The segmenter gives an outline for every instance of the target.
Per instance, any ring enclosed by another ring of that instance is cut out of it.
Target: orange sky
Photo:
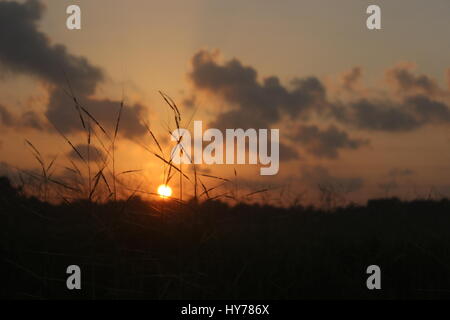
[[[288,93],[273,98],[273,104],[284,103],[276,99],[296,99],[294,79],[317,78],[326,91],[326,109],[330,105],[347,107],[363,99],[374,101],[377,108],[386,102],[386,108],[404,108],[403,102],[419,95],[428,99],[430,107],[421,100],[413,106],[428,108],[420,114],[420,121],[412,129],[398,126],[404,114],[379,114],[380,126],[395,122],[395,128],[380,128],[375,119],[363,123],[356,113],[345,121],[316,111],[320,102],[313,102],[311,114],[293,115],[288,107],[273,107],[280,119],[265,119],[268,126],[280,129],[282,142],[298,152],[299,157],[281,163],[279,175],[272,177],[259,177],[257,166],[209,166],[204,168],[208,173],[234,179],[234,168],[238,171],[242,187],[251,190],[269,186],[277,190],[292,184],[291,189],[315,191],[317,184],[326,180],[338,184],[358,184],[347,197],[359,201],[368,197],[386,195],[385,184],[397,185],[388,193],[408,197],[427,194],[432,187],[445,195],[450,195],[450,139],[446,113],[429,114],[439,103],[445,106],[450,103],[447,73],[450,63],[450,44],[445,40],[450,28],[448,17],[450,2],[438,0],[428,4],[422,1],[379,1],[383,14],[383,31],[370,32],[365,27],[367,1],[282,1],[171,1],[103,1],[75,1],[82,9],[82,31],[70,31],[65,28],[65,2],[41,1],[47,8],[36,22],[36,31],[49,37],[49,47],[59,43],[66,47],[67,55],[85,57],[91,67],[102,70],[104,77],[95,84],[95,92],[85,99],[120,101],[124,89],[127,106],[141,105],[147,110],[143,116],[160,138],[167,137],[166,128],[169,121],[174,127],[169,110],[157,91],[162,90],[171,96],[181,107],[185,124],[192,117],[210,124],[221,119],[221,114],[237,109],[237,118],[252,118],[248,108],[255,107],[242,99],[242,95],[262,102],[262,109],[272,96],[264,85],[264,78],[275,76],[279,81],[279,88]],[[3,56],[13,45],[7,42],[0,46],[1,71],[0,104],[17,116],[31,110],[47,121],[44,116],[57,81],[37,66]],[[58,155],[57,166],[62,173],[71,147],[53,130],[39,130],[17,125],[5,125],[4,120],[0,125],[0,161],[9,167],[28,169],[38,166],[23,140],[29,139],[48,160]],[[117,144],[117,171],[142,169],[135,179],[145,181],[145,188],[153,193],[164,178],[161,162],[142,148],[139,144],[151,144],[151,138],[146,135],[137,135],[121,139]],[[319,127],[324,142],[313,135],[306,141],[306,128],[299,137],[292,138],[298,127]],[[331,125],[346,134],[345,142],[334,141],[336,134],[325,135]],[[195,67],[192,58],[203,49],[210,61]],[[67,133],[74,144],[85,144],[86,136],[73,131]],[[20,22],[7,19],[3,23],[14,33]],[[221,75],[231,74],[234,80],[230,83],[214,78],[215,72]],[[245,72],[256,72],[256,81],[243,79]],[[352,81],[351,70],[359,66],[361,71]],[[323,145],[317,143],[325,143],[338,154],[330,155]],[[194,106],[187,106],[184,102],[195,95]],[[251,95],[243,90],[248,85],[253,86]],[[193,191],[186,187],[186,195]],[[219,182],[206,180],[213,185]],[[394,120],[382,117],[394,116]]]

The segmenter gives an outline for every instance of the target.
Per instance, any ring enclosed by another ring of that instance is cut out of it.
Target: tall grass
[[[117,145],[121,136],[120,131],[123,112],[126,105],[124,91],[116,112],[116,121],[110,132],[89,110],[89,106],[84,105],[77,99],[68,81],[68,89],[64,91],[69,98],[78,116],[81,130],[85,140],[86,150],[79,150],[77,144],[57,126],[53,125],[54,129],[70,148],[77,159],[72,159],[68,156],[62,167],[64,172],[56,172],[56,156],[47,162],[38,148],[28,138],[24,141],[41,168],[39,173],[24,169],[21,174],[31,177],[39,186],[32,194],[45,201],[52,199],[67,202],[83,200],[92,203],[123,200],[127,201],[137,195],[159,197],[157,193],[141,189],[142,182],[137,184],[128,182],[124,177],[134,174],[142,178],[143,174],[142,169],[130,169],[118,172],[117,167]],[[134,141],[152,156],[155,162],[159,162],[162,166],[163,177],[161,184],[169,185],[178,175],[179,194],[171,196],[171,200],[176,202],[181,206],[202,200],[209,201],[221,198],[238,200],[237,185],[228,179],[199,172],[195,164],[191,160],[191,167],[193,174],[189,174],[183,165],[174,163],[172,154],[164,152],[163,144],[146,119],[140,119],[140,123],[145,126],[149,138],[147,143],[141,143]],[[163,92],[158,92],[171,114],[172,124],[168,123],[165,131],[171,137],[175,129],[187,128],[191,125],[192,117],[184,124],[180,109],[172,98]],[[205,179],[221,182],[212,186],[207,186]],[[174,141],[182,147],[183,134]],[[185,193],[187,189],[193,190],[193,196],[186,197]],[[219,189],[234,188],[234,191],[217,192]],[[104,155],[99,159],[99,154],[94,154],[98,148]],[[253,195],[266,190],[260,190],[249,195]],[[181,149],[181,156],[186,151]]]

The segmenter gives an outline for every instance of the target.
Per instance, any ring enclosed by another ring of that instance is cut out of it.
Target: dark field
[[[83,202],[55,206],[22,196],[2,177],[0,195],[0,225],[2,270],[0,292],[3,297],[20,299],[35,298],[66,298],[103,299],[125,298],[150,299],[300,299],[323,298],[341,299],[350,298],[373,299],[450,298],[450,201],[419,200],[406,203],[396,199],[372,200],[365,207],[353,206],[326,212],[310,208],[299,207],[284,209],[266,206],[241,205],[230,207],[220,202],[209,201],[199,204],[192,202],[183,205],[166,201],[147,203],[135,197],[126,203],[120,201],[102,205]],[[66,290],[66,267],[72,264],[80,265],[82,272],[82,290]],[[380,265],[382,273],[382,290],[367,290],[366,285],[366,267],[373,264]],[[154,208],[164,211],[164,215],[157,214]]]

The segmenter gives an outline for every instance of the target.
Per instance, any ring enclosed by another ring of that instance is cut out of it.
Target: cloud
[[[36,112],[32,111],[28,111],[21,114],[20,118],[17,123],[16,121],[16,126],[28,128],[32,128],[38,130],[43,130],[47,128],[48,128],[44,121],[42,120]]]
[[[193,94],[183,99],[181,104],[189,109],[190,109],[194,108],[197,103],[197,99],[195,95]]]
[[[227,128],[269,128],[283,120],[293,121],[295,129],[286,129],[282,137],[289,144],[280,143],[281,157],[284,161],[300,158],[295,147],[302,147],[310,154],[318,158],[337,159],[342,150],[357,150],[369,144],[370,140],[353,138],[349,132],[353,129],[371,132],[383,132],[396,133],[413,131],[427,125],[450,124],[450,110],[447,104],[448,92],[441,89],[435,80],[426,75],[415,75],[412,64],[402,63],[386,70],[386,80],[392,91],[385,91],[369,89],[361,90],[362,67],[355,67],[340,76],[341,87],[345,92],[345,100],[341,100],[342,95],[332,95],[333,89],[328,93],[325,85],[317,77],[296,78],[287,86],[283,85],[278,77],[274,76],[259,78],[256,68],[243,64],[239,59],[221,60],[219,51],[199,50],[191,59],[192,69],[188,76],[196,92],[203,92],[217,97],[231,107],[216,115],[210,126],[223,130]],[[316,125],[307,124],[310,119],[331,122],[326,129],[321,129]],[[339,130],[337,125],[345,127]]]
[[[0,162],[0,177],[4,177],[13,178],[16,172],[16,171],[12,166],[5,162],[1,161]]]
[[[450,122],[450,111],[448,107],[445,103],[432,99],[424,95],[407,96],[402,102],[397,102],[390,100],[362,99],[358,101],[345,104],[335,104],[330,107],[331,115],[340,122],[357,128],[372,131],[399,132],[410,131],[421,127],[428,124],[445,124]]]
[[[15,2],[0,2],[0,30],[4,30],[0,35],[0,59],[4,66],[14,72],[33,75],[52,84],[66,83],[65,72],[80,95],[86,95],[93,94],[97,83],[103,80],[103,74],[100,69],[91,65],[87,59],[82,57],[78,57],[68,53],[65,46],[57,44],[53,45],[45,34],[38,30],[37,24],[42,17],[45,8],[41,2],[37,0],[28,0],[22,4]]]
[[[362,78],[362,68],[360,67],[355,67],[348,71],[344,73],[343,73],[341,77],[342,87],[346,90],[350,92],[352,92],[356,91],[358,85]]]
[[[369,143],[369,140],[355,139],[350,138],[347,132],[340,130],[333,125],[329,126],[326,130],[322,130],[318,127],[314,125],[301,125],[297,130],[295,134],[292,138],[297,141],[310,153],[320,158],[325,158],[334,159],[338,158],[339,152],[342,149],[355,150]]]
[[[0,124],[2,124],[4,126],[9,127],[13,125],[14,123],[14,118],[7,108],[1,105],[0,106]]]
[[[399,177],[403,177],[410,176],[414,174],[414,171],[410,169],[406,168],[400,169],[402,168],[393,168],[388,172],[388,176],[394,178]]]
[[[335,187],[340,188],[342,192],[352,192],[360,190],[364,184],[364,180],[359,177],[340,177],[334,176],[330,174],[327,168],[320,166],[314,166],[310,167],[302,167],[302,173],[300,178],[300,182],[311,187],[316,187],[319,185],[331,185]]]
[[[11,128],[21,128],[19,129],[28,128],[33,128],[39,130],[43,130],[46,128],[46,124],[42,120],[34,111],[27,111],[23,113],[19,116],[13,114],[4,106],[0,105],[0,125]]]
[[[408,97],[405,101],[405,108],[407,108],[413,112],[418,120],[422,125],[429,123],[446,123],[450,122],[450,111],[448,107],[445,103],[434,100],[426,96],[422,95],[415,95],[417,96]]]
[[[104,160],[106,156],[105,155],[103,151],[92,145],[88,146],[87,144],[79,144],[75,146],[77,150],[81,155],[86,162],[89,158],[89,161],[94,162],[96,162]],[[81,160],[79,155],[77,154],[75,150],[71,150],[68,154],[69,158],[76,160]]]
[[[361,99],[361,100],[347,104],[339,104],[333,105],[330,109],[332,116],[340,122],[357,128],[373,131],[387,131],[391,132],[412,130],[420,126],[420,124],[414,116],[402,110],[400,106],[389,101]]]
[[[432,78],[426,75],[416,75],[413,71],[413,65],[405,62],[386,70],[386,78],[391,87],[398,96],[391,96],[378,92],[378,96],[363,96],[356,90],[362,78],[362,68],[356,67],[342,75],[341,80],[343,88],[352,93],[352,98],[345,102],[327,97],[325,85],[317,77],[297,78],[290,83],[290,87],[283,86],[278,77],[272,76],[259,80],[257,70],[250,66],[245,66],[236,58],[223,62],[219,60],[220,52],[201,50],[192,57],[192,70],[189,76],[196,90],[204,91],[217,96],[235,108],[218,114],[211,126],[219,128],[267,128],[281,120],[283,115],[297,122],[305,122],[312,116],[330,119],[349,127],[368,131],[403,132],[412,131],[429,124],[446,124],[450,122],[450,113],[447,103],[441,99],[447,95]],[[351,140],[344,131],[339,133],[335,141],[331,141],[331,133],[321,132],[311,127],[303,127],[305,137],[303,142],[308,144],[309,151],[318,156],[333,158],[337,157],[337,149],[342,148],[355,149],[364,144],[363,140]],[[336,148],[331,148],[335,144]]]
[[[297,150],[290,146],[280,142],[279,147],[279,151],[280,161],[286,162],[287,161],[296,160],[300,159],[299,152],[298,154]]]
[[[317,78],[313,77],[302,79],[294,79],[291,84],[293,88],[289,89],[282,85],[277,77],[273,76],[265,78],[260,82],[256,71],[253,67],[245,66],[237,59],[232,59],[223,63],[219,62],[219,51],[213,52],[202,50],[194,55],[191,61],[192,65],[192,71],[189,75],[195,89],[205,91],[217,95],[237,108],[236,109],[224,112],[218,116],[211,126],[218,128],[266,128],[278,121],[283,113],[293,117],[303,115],[314,108],[319,108],[325,97],[325,88]]]
[[[385,197],[386,197],[390,196],[390,192],[397,190],[402,186],[397,182],[400,180],[411,176],[415,174],[416,173],[412,170],[407,168],[392,168],[387,172],[388,179],[378,184],[378,186],[383,192]],[[408,186],[411,183],[407,183]]]
[[[447,97],[449,93],[439,87],[438,83],[433,79],[426,75],[416,75],[413,71],[414,65],[409,63],[401,63],[386,71],[386,81],[398,96],[385,96],[382,98],[357,98],[352,101],[347,103],[337,102],[330,102],[329,109],[334,118],[342,123],[361,129],[371,131],[402,132],[414,130],[429,124],[448,124],[450,121],[450,110],[446,101],[439,98]]]
[[[46,113],[47,118],[61,131],[65,133],[75,132],[82,129],[82,125],[77,112],[70,98],[61,91],[55,91],[51,96]],[[110,131],[114,129],[121,102],[107,99],[100,100],[98,99],[85,98],[81,101],[92,116]],[[147,110],[142,104],[135,104],[123,108],[119,125],[119,132],[124,136],[130,139],[137,136],[143,136],[146,132],[146,128],[140,122],[146,115]],[[83,116],[87,119],[86,115]]]
[[[414,64],[408,63],[401,63],[391,68],[386,71],[386,80],[392,87],[395,91],[401,94],[420,94],[433,95],[441,91],[437,82],[426,75],[416,75],[411,71],[415,68]]]
[[[87,110],[93,109],[98,114],[109,114],[103,118],[103,125],[113,129],[116,117],[112,114],[117,114],[120,102],[107,100],[97,100],[92,97],[97,87],[105,78],[103,71],[89,62],[85,57],[77,56],[70,53],[64,45],[51,43],[50,39],[45,34],[38,30],[38,23],[42,16],[45,8],[39,0],[28,0],[22,3],[8,1],[0,3],[0,56],[0,63],[10,72],[30,75],[44,82],[48,87],[50,98],[47,113],[49,120],[63,132],[82,130],[77,113],[72,102],[62,98],[64,88],[70,87],[77,99],[84,102]],[[126,136],[130,138],[145,133],[145,127],[139,122],[139,118],[145,108],[139,104],[129,107],[125,107],[122,127]],[[22,116],[22,124],[39,130],[43,130],[46,126],[39,122],[37,117],[31,113]]]

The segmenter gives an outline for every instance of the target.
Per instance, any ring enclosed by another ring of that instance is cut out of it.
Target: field
[[[126,201],[112,201],[101,204],[83,201],[54,205],[22,195],[2,177],[0,199],[0,231],[3,269],[1,291],[4,297],[22,299],[33,298],[44,299],[55,298],[114,299],[118,298],[155,299],[310,299],[319,298],[344,299],[348,298],[369,299],[450,298],[450,235],[448,231],[450,202],[446,200],[418,200],[406,203],[394,198],[368,201],[367,206],[352,206],[326,211],[298,206],[290,208],[240,204],[232,207],[219,201],[187,202],[182,205],[175,201],[144,201],[136,196]],[[82,272],[82,289],[70,291],[66,288],[66,267],[73,264],[80,265]],[[382,290],[368,290],[366,286],[366,267],[373,264],[379,265],[382,272]]]

